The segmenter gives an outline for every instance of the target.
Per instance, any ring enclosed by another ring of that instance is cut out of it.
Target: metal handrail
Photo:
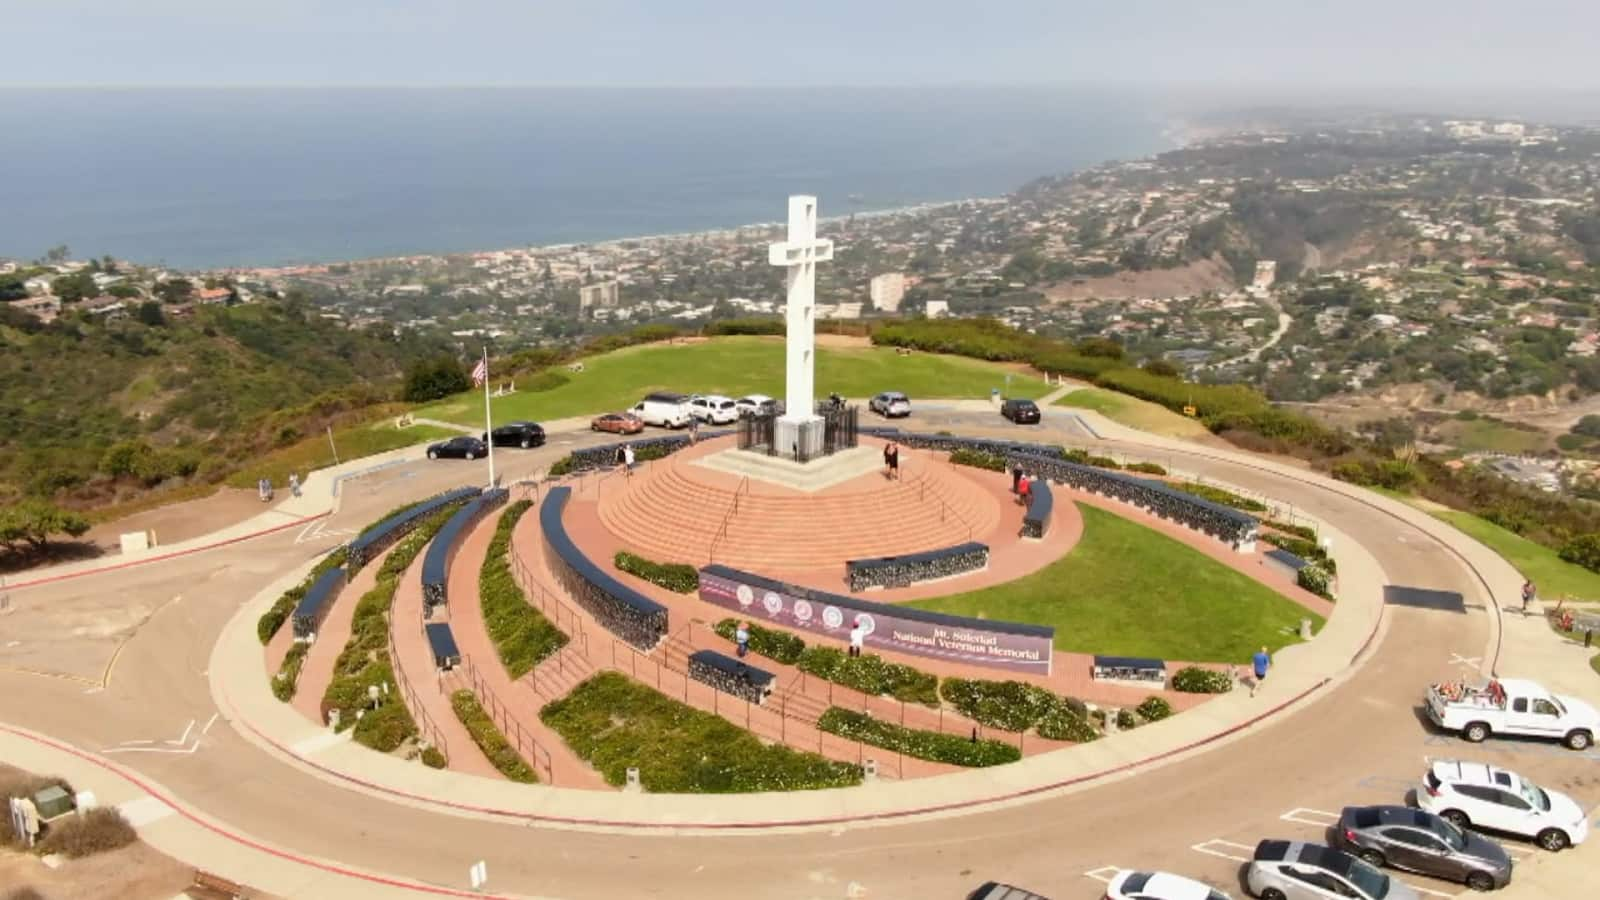
[[[554,786],[553,762],[549,752],[531,735],[526,732],[520,721],[511,716],[509,709],[494,692],[469,656],[463,656],[463,663],[471,691],[505,737],[513,739],[519,756],[531,763],[537,774],[542,758],[545,782]],[[533,749],[531,756],[524,745]]]
[[[390,615],[388,621],[388,649],[390,657],[391,670],[394,674],[396,687],[408,712],[419,725],[419,730],[433,746],[438,747],[448,760],[450,753],[447,742],[437,725],[428,715],[415,689],[409,682],[399,661],[393,626],[393,604],[391,599]]]
[[[747,474],[741,480],[734,492],[730,506],[708,548],[708,564],[714,562],[717,545],[727,537],[732,520],[739,510],[741,492],[750,494],[750,480]]]

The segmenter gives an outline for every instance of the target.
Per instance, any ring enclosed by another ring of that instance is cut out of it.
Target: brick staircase
[[[596,670],[579,644],[575,641],[564,646],[557,652],[539,663],[524,679],[539,700],[539,708],[548,703],[566,696],[574,687],[591,676]]]
[[[602,495],[598,511],[603,525],[635,550],[654,559],[700,565],[710,561],[757,571],[803,571],[839,567],[846,559],[912,553],[984,538],[999,526],[1003,511],[993,496],[937,458],[922,456],[907,467],[902,481],[886,482],[874,473],[816,493],[795,492],[767,483],[730,484],[727,475],[710,472],[674,455],[654,464],[622,488]]]

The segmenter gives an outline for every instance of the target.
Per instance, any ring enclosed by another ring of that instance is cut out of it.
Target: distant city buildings
[[[926,302],[925,311],[925,316],[930,319],[949,317],[949,302],[942,300],[930,300]]]
[[[873,277],[870,282],[869,293],[872,304],[880,312],[897,312],[904,297],[906,289],[905,276],[901,273],[885,273]]]
[[[1252,295],[1258,297],[1264,297],[1269,293],[1275,282],[1277,263],[1272,260],[1263,260],[1256,263],[1253,281],[1247,290]]]
[[[619,306],[619,283],[613,280],[579,287],[579,300],[580,312],[586,312],[602,308],[610,309]]]

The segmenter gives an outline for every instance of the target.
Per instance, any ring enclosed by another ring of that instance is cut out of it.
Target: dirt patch
[[[871,339],[866,336],[822,333],[816,333],[815,338],[816,346],[823,347],[850,349],[867,349],[873,346]]]
[[[84,538],[109,552],[120,550],[119,535],[126,532],[153,531],[159,545],[167,545],[202,536],[241,522],[269,508],[251,490],[222,488],[210,496],[151,509],[94,526]]]
[[[1170,269],[1161,269],[1138,272],[1127,271],[1100,277],[1077,278],[1045,288],[1043,292],[1050,303],[1068,303],[1089,299],[1165,298],[1196,295],[1208,291],[1230,291],[1236,286],[1232,270],[1224,263],[1213,258]]]
[[[190,885],[194,869],[139,842],[121,849],[77,860],[65,860],[57,870],[49,868],[33,855],[0,849],[0,882],[8,893],[26,888],[31,889],[46,900],[102,900],[111,896],[124,900],[169,900]]]

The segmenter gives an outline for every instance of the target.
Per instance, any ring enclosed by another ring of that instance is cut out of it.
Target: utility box
[[[72,798],[67,792],[58,785],[50,787],[40,791],[34,795],[33,800],[40,819],[47,821],[68,813],[74,809]]]

